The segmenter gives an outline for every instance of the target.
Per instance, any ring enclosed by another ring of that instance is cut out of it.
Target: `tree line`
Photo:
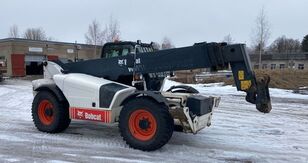
[[[251,47],[248,47],[251,54],[259,54],[260,56],[266,53],[291,53],[308,52],[308,34],[304,36],[302,40],[290,38],[285,36],[285,35],[280,36],[274,40],[271,44],[267,44],[271,36],[271,33],[270,22],[267,16],[266,11],[264,6],[260,9],[259,13],[256,18],[254,28],[252,29],[251,42],[252,43]],[[233,43],[234,41],[231,36],[230,34],[226,36],[225,36],[223,40],[225,42],[229,43]]]
[[[121,39],[121,35],[120,26],[117,20],[115,19],[111,16],[108,23],[104,24],[103,26],[95,19],[89,24],[88,29],[84,36],[85,38],[85,43],[88,44],[98,46],[102,46],[106,43],[109,42],[113,42]],[[45,31],[42,27],[32,28],[27,28],[20,36],[19,31],[19,29],[17,25],[12,25],[10,28],[8,35],[9,38],[20,38],[32,40],[46,40],[51,41],[56,40],[52,37],[47,36]],[[155,49],[166,49],[173,48],[175,47],[170,38],[165,36],[162,40],[161,43],[156,42],[152,42]],[[95,50],[96,52],[96,47]]]
[[[102,28],[101,24],[96,20],[94,20],[89,24],[87,33],[85,35],[85,41],[88,45],[89,44],[97,46],[98,45],[102,46],[103,45],[107,42],[111,42],[118,41],[121,39],[121,35],[120,28],[118,21],[110,17],[109,23],[105,24],[104,28]],[[170,38],[165,36],[162,40],[162,42],[161,43],[155,42],[153,42],[153,47],[156,49],[166,49],[173,48],[175,47]]]
[[[47,36],[43,28],[39,27],[35,28],[28,28],[20,35],[18,26],[16,25],[12,25],[10,28],[8,35],[9,38],[21,38],[33,40],[54,40],[54,38],[50,37]]]
[[[290,38],[283,35],[277,38],[270,44],[268,44],[268,39],[269,41],[271,35],[270,22],[267,16],[266,11],[264,7],[262,7],[255,21],[255,27],[252,31],[251,42],[252,43],[251,47],[248,47],[249,53],[254,54],[259,54],[259,59],[261,62],[262,55],[266,53],[289,53],[308,52],[308,34],[301,40]],[[118,21],[111,16],[108,23],[104,24],[103,26],[96,20],[94,20],[89,24],[88,29],[84,36],[85,38],[85,43],[97,46],[102,46],[107,42],[111,42],[122,39],[121,38],[120,26]],[[35,40],[50,40],[48,41],[56,40],[52,37],[48,37],[44,29],[40,27],[36,28],[27,28],[20,36],[19,31],[17,24],[10,27],[8,35],[11,38],[21,38]],[[160,43],[156,42],[153,44],[156,49],[167,49],[175,47],[170,38],[165,36]],[[226,36],[221,40],[230,44],[235,42],[230,34]]]

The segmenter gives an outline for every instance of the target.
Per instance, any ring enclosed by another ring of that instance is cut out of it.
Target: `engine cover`
[[[109,109],[111,110],[113,107],[117,107],[119,102],[123,100],[128,96],[135,92],[135,88],[108,80],[101,78],[95,77],[90,75],[74,73],[69,74],[57,74],[52,77],[57,86],[60,88],[67,99],[71,107],[86,108]]]

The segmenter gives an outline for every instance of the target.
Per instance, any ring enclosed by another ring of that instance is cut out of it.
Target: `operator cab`
[[[136,42],[127,41],[115,42],[111,42],[107,43],[103,46],[101,58],[110,58],[114,57],[125,56],[129,54],[135,54],[140,53],[153,52],[155,51],[152,45],[154,43],[149,44],[143,43],[139,40]]]
[[[106,43],[103,47],[102,51],[101,58],[108,58],[119,57],[123,56],[136,54],[141,53],[147,53],[152,54],[150,53],[158,50],[153,48],[153,42],[149,44],[143,43],[142,44],[140,40],[137,40],[137,42],[128,41],[112,42]],[[140,90],[145,90],[143,89],[152,90],[160,90],[161,87],[164,79],[166,76],[160,77],[162,76],[152,76],[151,78],[149,74],[135,74],[134,76],[132,75],[124,75],[119,77],[116,81],[120,83],[133,86]],[[145,86],[144,82],[136,82],[134,78],[138,78],[138,80],[144,81],[148,84]]]

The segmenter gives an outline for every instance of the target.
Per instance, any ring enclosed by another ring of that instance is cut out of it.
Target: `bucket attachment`
[[[270,96],[269,93],[269,88],[268,86],[270,81],[270,77],[267,75],[263,75],[263,76],[257,79],[256,80],[256,85],[252,87],[247,91],[246,100],[247,101],[256,105],[257,110],[263,113],[269,113],[271,110],[272,109]]]

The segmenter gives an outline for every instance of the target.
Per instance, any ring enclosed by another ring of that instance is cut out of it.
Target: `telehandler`
[[[251,63],[244,44],[208,43],[197,43],[192,46],[162,50],[155,50],[151,44],[142,43],[138,40],[137,42],[117,42],[107,43],[103,46],[101,58],[77,62],[65,63],[59,61],[44,61],[44,79],[34,80],[33,84],[34,98],[32,106],[32,115],[35,126],[38,130],[49,133],[57,133],[67,129],[72,119],[94,121],[105,123],[118,123],[121,135],[126,143],[133,148],[148,151],[159,149],[169,141],[175,129],[188,133],[195,134],[202,129],[211,125],[211,120],[214,108],[218,106],[220,98],[201,94],[193,88],[185,85],[173,86],[166,91],[161,90],[165,77],[172,75],[172,72],[179,70],[189,70],[201,68],[209,68],[216,70],[231,68],[237,90],[246,92],[246,101],[256,105],[256,109],[264,113],[269,113],[272,109],[268,86],[270,78],[266,75],[257,79],[251,67]]]

